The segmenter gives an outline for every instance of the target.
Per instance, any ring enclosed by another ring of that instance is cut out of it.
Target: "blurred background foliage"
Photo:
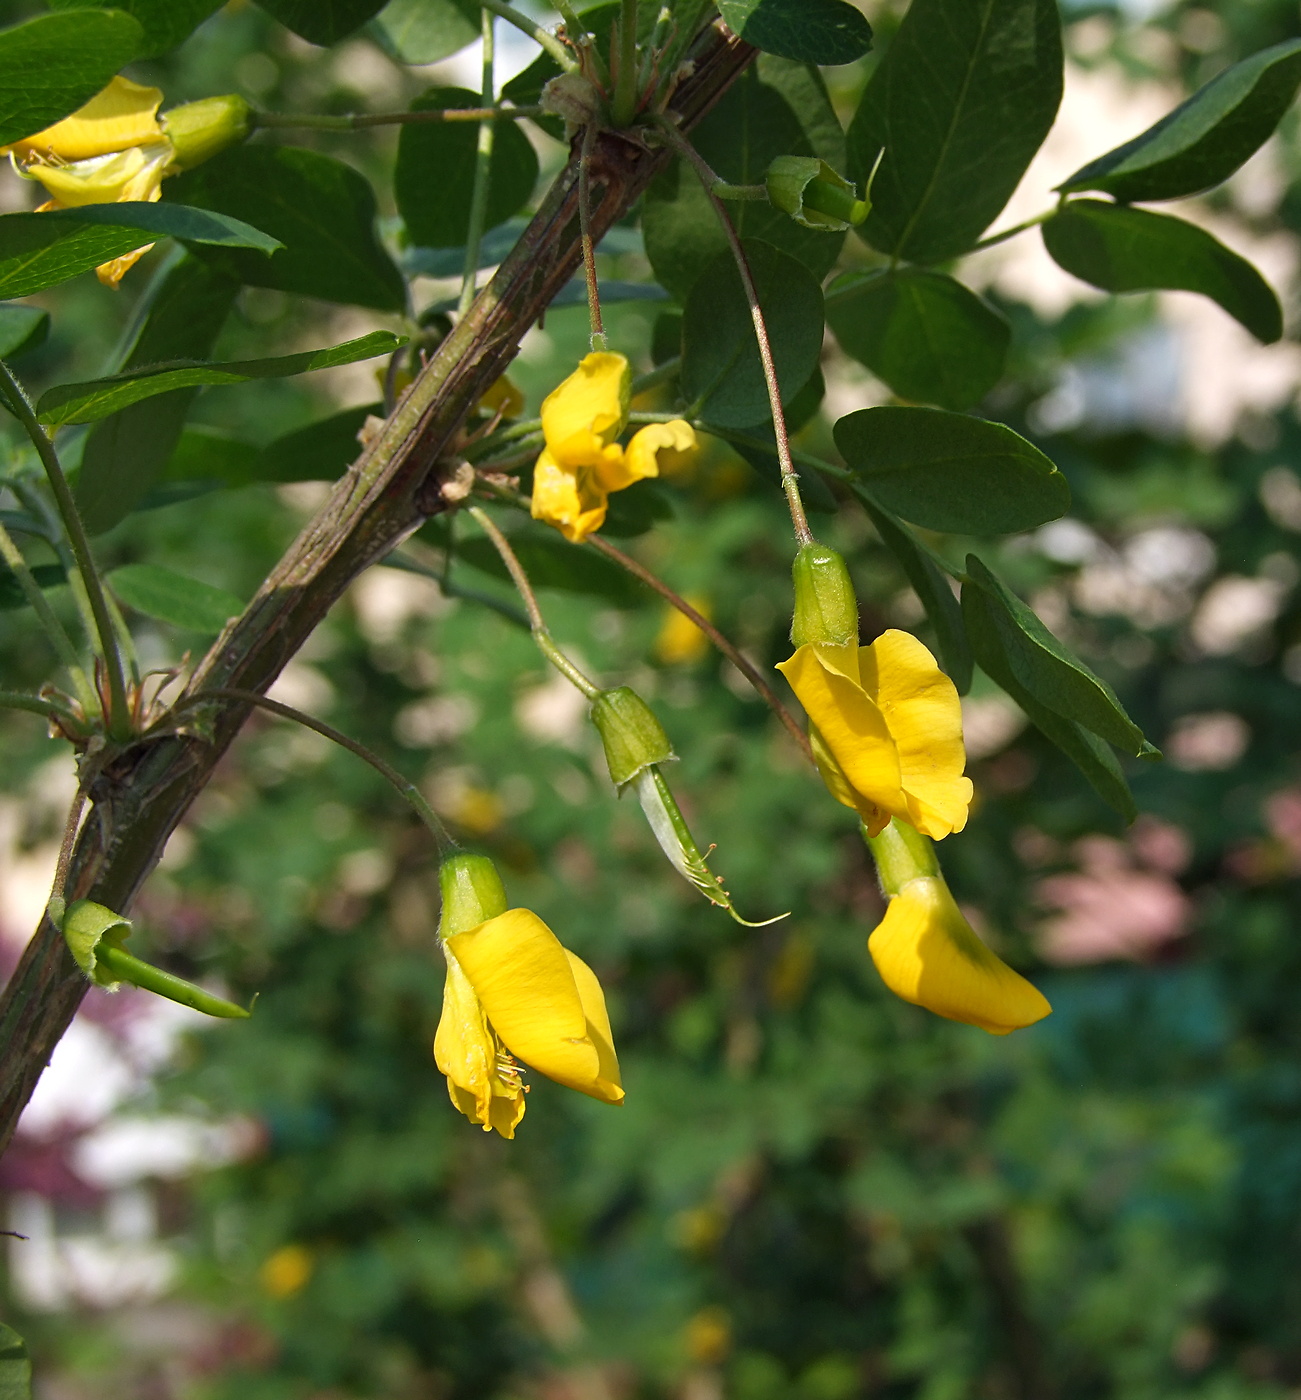
[[[221,1163],[148,1178],[151,1235],[171,1258],[167,1284],[137,1294],[113,1270],[95,1298],[41,1293],[15,1239],[3,1316],[27,1338],[46,1400],[354,1400],[722,1400],[1003,1400],[1268,1400],[1301,1394],[1301,955],[1301,774],[1299,768],[1301,428],[1290,400],[1244,411],[1220,442],[1190,433],[1158,381],[1180,354],[1157,298],[1077,302],[1056,314],[992,289],[1014,327],[1012,368],[984,409],[1034,438],[1071,479],[1072,517],[984,552],[1108,681],[1169,761],[1129,765],[1142,818],[1127,832],[1062,758],[979,678],[968,712],[978,804],[968,830],[941,848],[950,882],[986,937],[1046,991],[1054,1016],[1005,1040],[937,1019],[888,995],[864,952],[881,907],[863,842],[741,680],[651,597],[604,573],[542,597],[553,632],[610,684],[630,682],[655,703],[681,756],[672,782],[745,914],[791,918],[751,932],[704,905],[665,866],[634,808],[615,799],[581,705],[507,617],[410,574],[375,568],[328,619],[276,691],[361,739],[421,781],[458,834],[499,861],[512,902],[535,909],[605,982],[629,1096],[617,1113],[538,1081],[515,1143],[477,1133],[451,1107],[429,1051],[440,1003],[435,862],[427,837],[369,770],[310,735],[255,715],[137,906],[143,953],[259,1000],[251,1022],[194,1032],[120,1111],[235,1126]],[[719,444],[687,475],[650,488],[665,518],[632,548],[766,667],[787,654],[789,529],[778,492]],[[277,110],[349,111],[402,105],[422,87],[365,38],[328,52],[292,39],[259,10],[232,2],[175,55],[139,70],[174,102],[233,89]],[[1198,0],[1194,3],[1069,6],[1064,16],[1076,70],[1189,89],[1248,53],[1301,32],[1295,0]],[[319,497],[304,483],[163,503],[104,538],[110,567],[147,557],[247,598]],[[113,1231],[111,1189],[77,1168],[76,1133],[47,1123],[21,1133],[0,1177],[12,1202],[50,1201],[57,1232]],[[204,395],[198,420],[256,445],[377,393],[367,365],[312,382],[270,381]],[[27,375],[41,381],[97,374],[148,265],[117,295],[85,278],[47,297],[60,313]],[[216,356],[262,355],[359,332],[354,312],[246,288]],[[870,633],[892,624],[925,629],[905,580],[856,506],[816,523],[850,558]],[[40,792],[57,780],[33,719],[1,717],[0,742],[20,805],[13,854],[47,846],[59,818]],[[1301,229],[1301,156],[1294,115],[1268,150],[1279,176],[1270,199],[1210,198],[1252,236],[1294,246]],[[517,363],[532,405],[583,352],[584,311],[552,311]],[[21,615],[0,613],[0,657],[13,686],[39,683],[45,659]],[[611,343],[648,368],[659,307],[610,307]],[[394,134],[296,135],[380,177]],[[109,1038],[125,1036],[141,1003],[92,991],[84,1014]],[[206,639],[160,628],[144,640],[151,664],[175,663]],[[827,74],[842,115],[850,113],[872,60]],[[460,561],[451,583],[509,602],[504,584]],[[646,268],[632,242],[603,269],[634,281]],[[827,378],[861,389],[829,349]],[[815,419],[802,441],[826,451],[827,424]],[[884,42],[892,7],[866,5]]]

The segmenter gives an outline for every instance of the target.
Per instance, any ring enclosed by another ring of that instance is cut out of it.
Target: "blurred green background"
[[[1301,769],[1301,614],[1296,601],[1301,493],[1296,344],[1280,347],[1281,392],[1237,401],[1220,433],[1187,418],[1236,371],[1227,319],[1200,359],[1156,298],[1049,306],[996,280],[990,293],[1015,323],[1014,369],[983,409],[1033,437],[1071,479],[1071,519],[984,551],[1109,682],[1169,761],[1130,767],[1142,818],[1129,832],[987,682],[977,682],[967,721],[978,800],[969,828],[940,851],[952,886],[984,936],[1046,991],[1053,1017],[1004,1040],[934,1018],[885,992],[865,952],[882,905],[862,840],[737,674],[618,575],[541,595],[554,634],[609,684],[631,683],[657,707],[681,757],[669,778],[746,916],[791,915],[753,932],[706,906],[667,868],[634,806],[616,801],[582,706],[506,617],[398,570],[373,569],[331,615],[276,692],[358,737],[420,781],[460,837],[498,860],[512,902],[535,909],[605,982],[628,1096],[617,1112],[539,1080],[514,1143],[481,1134],[453,1111],[429,1051],[441,998],[434,852],[398,799],[349,754],[255,715],[136,909],[145,955],[259,1001],[251,1022],[182,1033],[167,1057],[138,1051],[145,1001],[91,991],[82,1020],[143,1071],[114,1095],[90,1062],[79,1091],[136,1122],[212,1128],[181,1166],[96,1168],[84,1139],[113,1121],[49,1110],[20,1134],[0,1173],[13,1229],[44,1221],[45,1237],[11,1241],[3,1316],[29,1340],[43,1400],[652,1400],[961,1400],[1272,1400],[1301,1395]],[[779,492],[720,447],[654,492],[668,518],[624,545],[695,600],[764,668],[787,655],[789,530]],[[364,37],[328,53],[293,40],[256,9],[231,3],[166,63],[140,68],[173,102],[235,89],[274,109],[342,111],[398,106],[422,87]],[[1064,11],[1076,78],[1173,99],[1235,59],[1301,31],[1293,0],[1204,0],[1195,4],[1074,5]],[[302,484],[201,495],[137,515],[103,541],[110,566],[147,558],[248,597],[319,497]],[[377,394],[367,365],[325,382],[268,382],[207,393],[197,418],[255,444]],[[60,752],[27,716],[0,721],[9,791],[0,813],[11,862],[4,891],[57,834]],[[158,253],[115,294],[84,278],[50,297],[56,330],[24,369],[38,383],[97,374]],[[1295,260],[1301,223],[1301,153],[1294,116],[1247,175],[1210,199],[1212,217]],[[268,354],[384,324],[383,318],[246,288],[218,355]],[[854,505],[815,522],[850,558],[868,629],[924,626],[905,581]],[[531,335],[515,375],[535,405],[583,352],[585,313],[571,307]],[[40,683],[47,661],[26,618],[0,613],[0,654],[11,686]],[[612,343],[647,368],[658,307],[612,307]],[[295,135],[380,177],[394,138]],[[141,645],[150,664],[176,663],[208,639],[156,627]],[[882,396],[827,352],[837,414]],[[849,113],[872,60],[827,76]],[[504,585],[460,562],[452,582],[509,601]],[[637,251],[607,257],[607,276],[645,276]],[[802,441],[827,451],[830,432],[818,419]],[[6,958],[25,934],[8,912]],[[891,8],[864,6],[883,33]]]

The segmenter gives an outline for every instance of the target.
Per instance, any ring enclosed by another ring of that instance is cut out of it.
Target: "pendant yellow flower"
[[[525,1091],[516,1059],[563,1085],[615,1106],[624,1099],[604,997],[597,978],[582,960],[564,948],[541,918],[526,909],[512,909],[445,940],[448,969],[442,1015],[434,1042],[435,1063],[447,1078],[450,1100],[469,1120],[510,1139],[525,1112]]]
[[[624,449],[617,440],[627,426],[632,379],[626,357],[612,352],[593,352],[542,402],[541,417],[545,446],[535,465],[531,515],[559,528],[571,542],[579,543],[604,523],[610,494],[661,472],[661,458],[666,468],[696,448],[696,436],[690,425],[681,419],[640,429]]]
[[[909,633],[888,629],[871,646],[805,644],[779,666],[809,716],[811,741],[825,784],[838,801],[857,810],[871,835],[875,835],[895,816],[936,840],[964,828],[974,788],[966,777],[960,702],[952,681],[940,670],[928,649]]]

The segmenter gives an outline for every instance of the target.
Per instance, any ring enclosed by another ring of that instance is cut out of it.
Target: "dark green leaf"
[[[869,83],[849,133],[851,178],[863,182],[884,150],[872,189],[873,208],[860,233],[877,249],[916,262],[939,262],[966,251],[1001,211],[1053,123],[1061,97],[1063,68],[1060,21],[1055,0],[913,0],[898,32]]]
[[[960,694],[966,694],[971,684],[973,663],[958,599],[950,587],[947,576],[931,555],[904,524],[877,504],[870,495],[856,485],[855,489],[883,542],[899,564],[924,607],[935,633],[943,665]]]
[[[23,1339],[11,1328],[0,1322],[0,1400],[31,1400],[31,1361]]]
[[[1000,686],[1010,679],[1041,706],[1083,726],[1128,752],[1147,755],[1153,752],[1138,727],[1130,719],[1113,690],[1055,638],[1031,609],[1001,583],[975,555],[967,556],[968,580],[962,588],[962,611],[975,660]]]
[[[398,62],[411,65],[425,65],[441,61],[469,45],[481,35],[480,8],[471,0],[390,0],[372,22],[370,30],[380,45]]]
[[[388,311],[405,309],[407,296],[404,279],[375,236],[375,195],[366,179],[345,163],[315,152],[288,146],[238,146],[165,183],[165,197],[251,221],[282,241],[285,248],[268,261],[242,252],[214,252],[204,256],[243,282],[341,303]]]
[[[11,611],[28,606],[28,600],[18,579],[7,567],[0,565],[0,611]],[[46,589],[66,583],[66,573],[64,567],[58,563],[32,566],[31,572],[39,588]],[[3,1374],[3,1356],[0,1354],[0,1378]],[[0,1381],[0,1400],[4,1397],[3,1385]]]
[[[1070,492],[1065,478],[1044,454],[1005,425],[938,409],[905,407],[880,407],[853,412],[834,424],[836,445],[865,488],[885,508],[922,528],[969,534],[996,534],[1027,530],[1062,516],[1070,506]]]
[[[111,9],[128,13],[142,28],[144,37],[137,58],[153,58],[169,52],[189,37],[192,32],[219,8],[224,0],[48,0],[51,10],[86,8]]]
[[[37,133],[80,108],[109,82],[119,69],[136,57],[145,38],[138,22],[120,11],[85,11],[42,15],[0,33],[0,146]]]
[[[510,541],[531,582],[539,588],[594,595],[621,608],[635,608],[646,602],[649,595],[632,577],[610,561],[592,550],[570,545],[554,530],[537,526],[524,526],[511,533]],[[456,541],[455,559],[509,583],[509,576],[490,540],[477,537]]]
[[[284,482],[337,479],[357,458],[362,449],[357,436],[368,416],[385,417],[383,405],[379,402],[347,409],[276,439],[265,447],[251,466],[250,481]]]
[[[697,408],[701,417],[720,426],[742,428],[769,419],[767,391],[747,299],[730,252],[724,252],[709,265],[688,299],[684,312],[681,384],[684,397]],[[746,239],[745,249],[771,341],[778,381],[788,402],[809,379],[818,363],[823,335],[823,301],[820,287],[808,270],[793,258],[766,243]]]
[[[42,422],[53,425],[93,422],[141,400],[179,388],[242,383],[252,379],[286,377],[391,353],[406,341],[382,330],[336,346],[287,356],[252,361],[217,363],[178,363],[154,366],[93,381],[54,386],[41,397],[36,409]]]
[[[135,564],[121,567],[108,575],[107,580],[113,592],[124,605],[146,616],[180,627],[208,634],[219,633],[231,617],[238,616],[244,605],[236,595],[155,565]]]
[[[646,533],[658,522],[674,518],[675,512],[672,497],[662,483],[652,480],[637,483],[637,489],[620,491],[610,495],[607,516],[600,530],[603,536],[613,538],[632,538]]]
[[[1011,336],[1009,322],[983,300],[947,274],[904,267],[898,271],[848,275],[838,280],[827,293],[827,320],[843,349],[870,369],[900,397],[955,410],[972,407],[995,385],[1001,376]]]
[[[764,51],[784,58],[821,65],[838,65],[852,62],[869,52],[872,45],[872,31],[862,13],[844,0],[719,0],[719,7],[724,20],[732,30],[747,42]]]
[[[149,402],[134,404],[97,422],[88,434],[74,491],[85,525],[94,534],[110,529],[136,507],[161,477],[181,435],[184,421],[197,390],[183,387]],[[150,310],[124,366],[128,370],[180,359],[193,360],[209,354],[238,292],[238,284],[193,256],[187,256],[168,272],[152,292]]]
[[[353,33],[375,15],[384,6],[384,0],[257,0],[260,6],[293,32],[315,44],[329,46]]]
[[[839,171],[845,166],[845,139],[818,72],[804,65],[764,55],[739,78],[693,132],[692,142],[723,179],[740,184],[761,183],[770,162],[779,155],[818,156]],[[725,235],[694,171],[678,160],[655,179],[646,195],[643,214],[646,253],[660,283],[682,304],[706,266],[727,246]],[[844,234],[803,228],[785,214],[762,201],[730,204],[729,211],[742,237],[762,239],[801,261],[819,281],[832,268],[843,244]]]
[[[1132,140],[1088,163],[1057,188],[1064,191],[1100,190],[1126,202],[1171,199],[1194,194],[1218,184],[1240,167],[1271,135],[1294,98],[1301,79],[1301,40],[1290,40],[1255,54],[1221,73],[1165,117]]]
[[[255,479],[253,469],[260,451],[254,446],[207,427],[197,425],[184,430],[164,470],[163,478],[166,485],[190,485],[207,482],[223,486],[238,487],[248,484]]]
[[[1174,217],[1095,200],[1071,200],[1042,226],[1043,241],[1053,259],[1068,272],[1104,290],[1119,292],[1162,289],[1195,291],[1212,299],[1264,344],[1276,342],[1282,335],[1282,313],[1276,296],[1253,265],[1224,246],[1204,229]]]
[[[1041,704],[1017,679],[1002,646],[995,612],[977,589],[969,585],[963,589],[962,613],[970,643],[982,668],[1016,702],[1033,724],[1077,766],[1100,797],[1130,823],[1135,819],[1137,811],[1127,780],[1110,746],[1078,723]]]
[[[473,188],[478,134],[477,122],[451,122],[401,127],[394,179],[395,198],[411,243],[434,248],[460,246],[466,242]],[[486,225],[492,229],[518,212],[531,197],[538,173],[538,158],[526,136],[514,123],[502,121],[495,125]],[[441,110],[482,106],[481,95],[459,88],[437,88],[428,90],[412,104],[412,110]]]
[[[13,304],[0,304],[0,359],[13,359],[39,347],[47,338],[50,321],[49,314],[40,308]]]
[[[151,236],[171,235],[198,243],[262,250],[241,255],[266,264],[264,254],[279,246],[277,241],[242,221],[178,204],[130,202],[110,205],[91,205],[45,213],[19,213],[0,216],[0,299],[25,296],[71,279],[109,260],[134,250]]]

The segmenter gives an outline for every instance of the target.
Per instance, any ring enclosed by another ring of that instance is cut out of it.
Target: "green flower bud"
[[[481,855],[459,854],[444,861],[440,867],[439,878],[442,903],[439,937],[444,939],[471,929],[507,911],[507,901],[503,885],[492,861]]]
[[[251,108],[243,98],[233,94],[203,99],[174,108],[162,115],[161,124],[173,147],[172,171],[190,169],[206,161],[227,147],[244,141],[249,135]]]
[[[858,611],[856,598],[846,565],[840,553],[814,541],[800,548],[792,567],[795,599],[791,638],[796,647],[807,645],[843,645],[858,642]]]
[[[827,163],[815,157],[779,156],[769,165],[765,180],[770,202],[804,227],[824,231],[844,231],[863,222],[870,211],[870,204],[858,198],[856,187],[842,177]]]
[[[647,704],[627,686],[601,692],[593,702],[591,717],[601,736],[611,778],[620,791],[651,766],[671,760],[674,756],[670,742],[662,726]]]

